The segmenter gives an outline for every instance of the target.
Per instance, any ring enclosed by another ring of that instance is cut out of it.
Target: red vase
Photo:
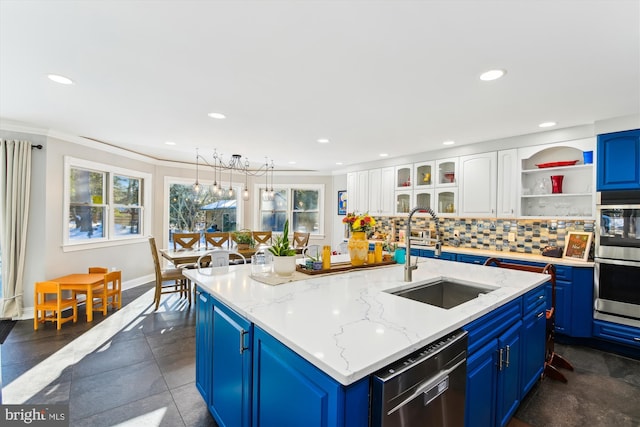
[[[551,176],[552,188],[552,193],[562,193],[562,184],[564,176],[562,175],[558,175],[554,176]]]

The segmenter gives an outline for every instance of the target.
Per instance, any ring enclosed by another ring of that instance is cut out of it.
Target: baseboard
[[[122,286],[123,291],[130,289],[155,281],[155,274],[152,274],[144,276],[138,278],[126,281],[123,281]],[[23,307],[23,311],[22,316],[12,318],[12,320],[26,320],[34,318],[34,306],[28,307]],[[84,296],[85,295],[81,294],[79,300],[80,304],[84,302]]]

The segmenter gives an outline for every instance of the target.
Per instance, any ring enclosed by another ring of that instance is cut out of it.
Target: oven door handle
[[[640,267],[640,262],[638,261],[633,261],[621,260],[605,258],[595,258],[595,261],[596,265],[599,264],[603,264],[618,265],[634,267]]]

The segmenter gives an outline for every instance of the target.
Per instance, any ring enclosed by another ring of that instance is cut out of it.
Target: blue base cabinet
[[[354,388],[345,388],[268,334],[256,326],[254,337],[253,394],[253,426],[303,426],[307,427],[352,426],[366,427],[368,423],[368,379],[355,384]]]
[[[195,384],[207,405],[209,405],[211,389],[211,367],[210,358],[212,347],[211,341],[212,337],[212,299],[208,293],[204,292],[199,288],[196,289],[196,325],[195,329],[196,341],[196,379]]]
[[[209,409],[220,427],[251,427],[251,368],[252,356],[251,352],[252,334],[253,324],[211,297],[213,301],[212,326],[212,351],[210,355],[212,377],[210,399],[208,403]]]
[[[526,395],[541,376],[544,369],[545,353],[546,328],[546,310],[545,289],[541,288],[536,290],[531,291],[524,296],[524,304],[522,338],[521,389],[521,394],[522,399]],[[540,340],[541,335],[545,340]]]
[[[640,189],[640,129],[598,135],[597,150],[597,191],[618,190],[629,190]]]
[[[270,335],[198,287],[196,311],[196,386],[205,401],[210,412],[220,427],[316,426],[321,427],[368,427],[369,417],[369,381],[368,377],[346,387],[337,382]]]
[[[593,325],[593,333],[594,337],[624,345],[629,347],[629,355],[638,359],[640,359],[640,328],[599,320],[594,320]]]
[[[523,323],[522,319],[523,309],[523,298],[521,297],[487,314],[464,327],[469,333],[469,344],[467,366],[467,380],[465,410],[465,427],[478,427],[505,426],[513,415],[521,402],[522,365],[524,360],[522,345]],[[531,334],[528,338],[544,346],[544,329],[538,337]],[[544,356],[538,362],[537,370],[543,368]]]

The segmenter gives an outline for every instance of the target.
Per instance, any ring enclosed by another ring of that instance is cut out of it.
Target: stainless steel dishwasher
[[[372,378],[371,393],[371,427],[464,426],[467,344],[468,339],[466,331],[458,330],[394,363],[375,373]]]

